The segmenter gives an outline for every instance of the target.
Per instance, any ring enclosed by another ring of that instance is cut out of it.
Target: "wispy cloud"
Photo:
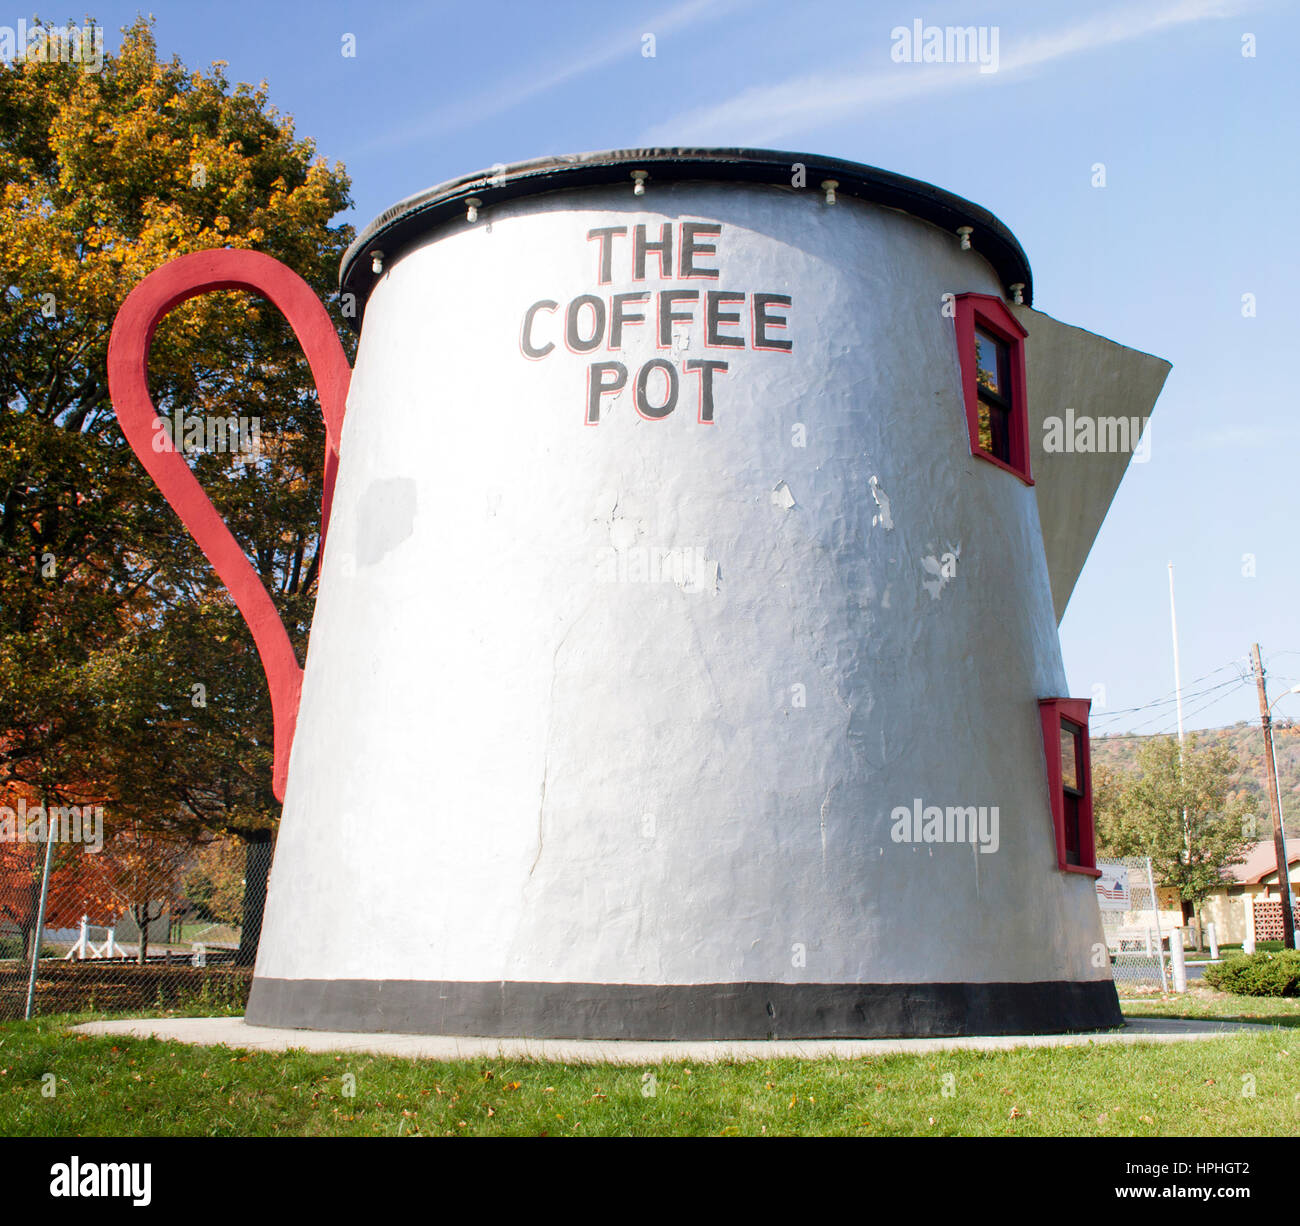
[[[371,151],[394,148],[464,129],[515,109],[573,80],[621,59],[640,55],[642,34],[653,33],[657,40],[666,35],[719,16],[742,0],[685,0],[576,53],[573,58],[530,76],[486,83],[481,93],[440,108],[422,118],[420,122],[384,134],[366,146]]]
[[[978,64],[904,65],[891,63],[867,73],[857,68],[792,77],[769,85],[752,87],[722,102],[690,110],[651,128],[640,141],[645,144],[764,144],[875,107],[883,107],[912,98],[943,93],[978,85],[984,88],[1064,58],[1139,39],[1178,26],[1231,16],[1247,7],[1247,0],[1182,0],[1144,11],[1132,5],[1093,17],[1063,29],[1028,36],[1002,51],[996,73],[980,72]]]
[[[1220,452],[1228,450],[1273,451],[1286,446],[1293,448],[1300,437],[1300,427],[1283,425],[1259,425],[1210,430],[1196,436],[1188,441],[1188,446],[1196,450]]]

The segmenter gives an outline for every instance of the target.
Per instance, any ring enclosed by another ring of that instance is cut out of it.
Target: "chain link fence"
[[[120,834],[101,841],[56,839],[48,845],[48,888],[41,890],[46,875],[47,843],[33,838],[0,840],[0,1020],[85,1011],[107,1013],[160,1009],[213,1013],[242,1012],[251,982],[272,849],[271,840],[247,841],[231,837],[189,842]]]
[[[0,841],[0,1021],[71,1012],[113,1013],[160,1009],[242,1013],[252,978],[273,845],[269,837],[257,842],[225,837],[192,843],[121,835],[94,842],[56,840],[49,848],[49,884],[41,904],[47,844],[34,839]],[[1131,857],[1098,863],[1103,873],[1096,886],[1114,981],[1119,989],[1168,991],[1173,984],[1168,941],[1182,936],[1161,913],[1148,859]]]
[[[1143,988],[1167,991],[1172,987],[1169,942],[1171,938],[1181,940],[1181,932],[1171,927],[1168,917],[1162,917],[1149,859],[1145,857],[1127,857],[1097,863],[1103,874],[1095,883],[1115,985],[1122,993],[1125,988]]]

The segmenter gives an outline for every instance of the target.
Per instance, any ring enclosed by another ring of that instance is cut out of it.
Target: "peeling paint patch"
[[[890,500],[888,496],[879,485],[878,477],[873,474],[869,480],[870,491],[878,509],[877,513],[873,515],[872,526],[881,525],[888,531],[892,531],[894,527],[890,506]]]
[[[955,578],[961,551],[961,545],[950,545],[937,556],[933,554],[921,558],[921,566],[929,577],[922,579],[922,585],[933,599],[938,599],[943,589]]]
[[[771,493],[771,500],[772,504],[787,510],[792,508],[797,504],[787,483],[782,479]]]
[[[827,866],[827,837],[826,812],[836,785],[832,784],[827,790],[821,805],[819,815],[820,835],[823,872]]]

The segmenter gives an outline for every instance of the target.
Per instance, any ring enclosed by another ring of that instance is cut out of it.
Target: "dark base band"
[[[255,978],[245,1017],[250,1025],[321,1030],[531,1038],[668,1040],[922,1037],[1050,1033],[1110,1029],[1124,1025],[1112,981],[1075,982],[914,984],[763,984],[637,985],[521,982],[450,982],[395,980],[296,980]]]

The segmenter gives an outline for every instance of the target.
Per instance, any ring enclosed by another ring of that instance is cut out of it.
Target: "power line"
[[[1126,734],[1100,733],[1101,737],[1107,740],[1140,739],[1158,735],[1173,735],[1173,732],[1141,732],[1136,729]],[[1201,697],[1214,691],[1235,690],[1248,684],[1247,678],[1236,678],[1204,691],[1193,697]],[[1194,709],[1185,713],[1184,719],[1186,720],[1214,706],[1228,696],[1227,691],[1218,694],[1209,701]],[[1170,712],[1163,712],[1135,727],[1139,729],[1169,717]]]
[[[1095,716],[1099,719],[1108,719],[1149,709],[1156,706],[1177,702],[1177,690],[1171,690],[1167,694],[1135,707],[1123,709],[1117,709]],[[1240,667],[1241,660],[1233,660],[1188,683],[1189,687],[1194,686],[1214,675],[1229,668]],[[1244,674],[1239,673],[1239,677],[1244,678]]]
[[[1246,657],[1239,657],[1193,680],[1188,685],[1192,687],[1228,669],[1237,668],[1237,676],[1183,696],[1185,703],[1214,694],[1209,701],[1184,714],[1184,720],[1188,719],[1216,705],[1239,687],[1253,683],[1248,670],[1244,668]],[[1098,723],[1158,708],[1168,708],[1177,701],[1177,690],[1173,691],[1139,706],[1094,713],[1090,719],[1090,726],[1095,727]],[[1172,731],[1167,733],[1138,731],[1173,715],[1171,710],[1157,710],[1152,718],[1138,724],[1125,734],[1098,732],[1099,739],[1114,740],[1141,739],[1158,735],[1173,735]],[[1299,649],[1286,649],[1270,654],[1270,660],[1280,656],[1300,655]],[[1278,674],[1269,674],[1275,679],[1296,682],[1295,678],[1284,677]]]
[[[1222,690],[1246,683],[1246,677],[1238,676],[1201,690],[1184,695],[1184,701],[1189,702]],[[1097,719],[1102,720],[1147,710],[1157,706],[1168,706],[1168,700],[1163,702],[1156,700],[1151,703],[1124,711],[1116,711],[1099,715]],[[1156,712],[1152,718],[1136,726],[1140,727],[1167,717],[1170,712],[1166,710]]]

